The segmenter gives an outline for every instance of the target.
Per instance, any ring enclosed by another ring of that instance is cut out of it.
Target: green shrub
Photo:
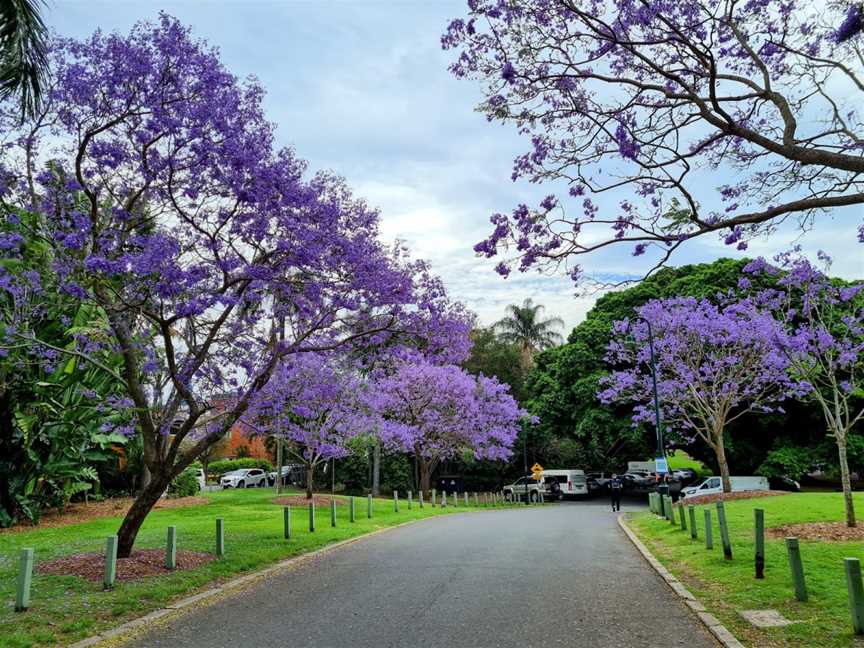
[[[271,462],[265,460],[250,458],[241,458],[239,459],[228,459],[211,462],[208,467],[208,473],[218,479],[226,473],[234,470],[252,468],[259,468],[269,472],[273,470]]]
[[[178,498],[196,495],[199,490],[199,483],[196,475],[197,469],[191,468],[187,468],[170,482],[167,490],[169,498]]]

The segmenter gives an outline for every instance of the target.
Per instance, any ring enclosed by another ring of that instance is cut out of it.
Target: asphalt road
[[[444,647],[449,648],[537,647],[628,648],[659,645],[716,648],[716,642],[640,556],[621,531],[605,500],[455,515],[422,521],[350,544],[262,582],[251,589],[161,625],[127,645],[140,647],[251,648],[287,647],[348,648]]]

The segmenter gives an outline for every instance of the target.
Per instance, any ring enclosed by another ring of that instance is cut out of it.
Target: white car
[[[223,488],[247,488],[255,486],[262,487],[267,486],[267,475],[262,469],[240,469],[226,473],[220,480],[220,485]]]
[[[769,490],[769,484],[767,478],[760,476],[731,476],[730,479],[732,492],[755,491],[765,491]],[[716,476],[707,478],[695,486],[682,489],[681,493],[684,498],[723,493],[722,481],[721,478]]]
[[[196,478],[199,487],[199,491],[204,491],[206,484],[206,478],[203,469],[196,469]]]

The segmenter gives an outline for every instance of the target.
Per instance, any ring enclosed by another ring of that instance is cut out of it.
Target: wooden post
[[[431,503],[433,507],[437,506],[437,492],[435,488],[431,489]]]
[[[671,496],[667,495],[666,496],[665,516],[668,521],[674,521],[674,511],[673,504]]]
[[[165,557],[165,567],[170,570],[174,570],[176,567],[176,526],[172,525],[167,527],[167,533]]]
[[[309,532],[315,532],[315,516],[314,499],[309,502],[308,506],[309,522]]]
[[[467,491],[465,491],[464,494],[464,506],[467,507],[469,506],[469,495]]]
[[[24,612],[29,608],[32,577],[32,572],[34,560],[34,550],[31,548],[25,548],[21,550],[19,566],[19,572],[18,579],[16,583],[16,593],[15,612]]]
[[[690,533],[691,539],[698,539],[698,534],[697,529],[695,508],[692,504],[687,507],[688,511],[690,527]]]
[[[755,579],[764,579],[765,556],[764,539],[764,510],[757,507],[754,511],[754,546],[755,552],[754,556],[755,566]]]
[[[712,520],[711,511],[707,506],[704,510],[704,522],[705,544],[707,550],[713,550],[713,537]]]
[[[727,560],[732,560],[732,551],[728,528],[725,513],[725,507],[723,501],[718,501],[716,504],[717,509],[718,523],[720,530],[721,540],[723,547],[724,558]]]
[[[687,530],[687,526],[686,511],[683,502],[679,502],[679,512],[680,524],[681,530],[685,531]]]
[[[367,518],[370,519],[372,518],[373,510],[373,499],[371,494],[369,494],[367,500]]]
[[[864,634],[864,587],[862,587],[862,579],[860,561],[856,558],[850,558],[846,557],[844,561],[850,610],[851,611],[854,633],[858,635]]]
[[[424,506],[423,492],[422,489],[418,491],[418,497],[419,507],[422,509]]]
[[[394,512],[397,513],[399,512],[399,506],[398,491],[394,489],[393,493],[394,505]]]
[[[290,506],[287,505],[283,507],[283,515],[284,539],[290,539],[291,535],[291,513]]]
[[[479,508],[479,499],[478,494],[476,491],[473,493],[474,505],[475,507]]]
[[[217,557],[223,557],[225,553],[224,524],[224,518],[216,518],[216,553]]]
[[[677,526],[678,522],[676,520],[676,516],[674,504],[670,495],[669,506],[670,510],[670,514],[669,521],[672,526]],[[681,506],[679,503],[679,509]]]
[[[413,495],[412,491],[409,490],[407,494],[408,510],[412,510],[413,508]]]
[[[351,524],[356,522],[356,499],[353,495],[350,498],[349,510],[350,508],[350,519]]]
[[[335,498],[331,496],[330,503],[330,507],[331,527],[336,527],[336,505]]]
[[[794,537],[787,537],[785,541],[790,568],[796,599],[803,602],[808,601],[808,595],[799,546],[798,539]]]
[[[446,508],[447,504],[447,495],[446,491],[443,491],[442,494],[441,502],[441,506],[442,508]]]
[[[103,583],[104,589],[113,589],[116,579],[116,568],[118,541],[117,535],[107,537]]]

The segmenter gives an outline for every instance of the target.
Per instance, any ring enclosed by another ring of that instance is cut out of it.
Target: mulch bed
[[[37,563],[36,572],[40,574],[67,575],[77,576],[93,582],[101,582],[104,575],[104,553],[85,553],[63,557],[52,561]],[[165,575],[173,572],[165,567],[165,552],[161,549],[133,550],[130,558],[117,558],[117,579],[129,581],[151,576]],[[176,555],[177,563],[176,571],[189,570],[214,560],[215,556],[208,553],[183,550],[178,550]]]
[[[766,491],[747,491],[731,493],[723,493],[691,497],[678,501],[688,505],[700,505],[713,503],[719,501],[741,500],[746,499],[775,496],[788,495],[789,491],[783,491],[770,490]]]
[[[113,498],[98,502],[82,502],[70,503],[63,512],[56,509],[47,510],[42,513],[38,528],[55,528],[88,521],[99,518],[125,515],[133,502],[134,498]],[[191,496],[180,498],[161,498],[156,504],[154,508],[159,509],[169,509],[203,505],[209,504],[209,499],[199,496]],[[24,521],[8,529],[0,529],[0,533],[5,533],[28,530],[35,527],[28,522]]]
[[[816,522],[814,523],[799,523],[780,526],[767,529],[767,535],[772,538],[796,537],[802,540],[818,540],[838,542],[851,541],[864,541],[864,527],[860,526],[853,528],[848,528],[844,522]]]
[[[272,499],[271,503],[279,505],[285,505],[308,506],[310,500],[303,495],[295,496],[283,496]],[[335,499],[336,506],[348,505],[348,500],[344,498],[321,495],[314,495],[313,499],[316,507],[329,507],[331,499]]]

